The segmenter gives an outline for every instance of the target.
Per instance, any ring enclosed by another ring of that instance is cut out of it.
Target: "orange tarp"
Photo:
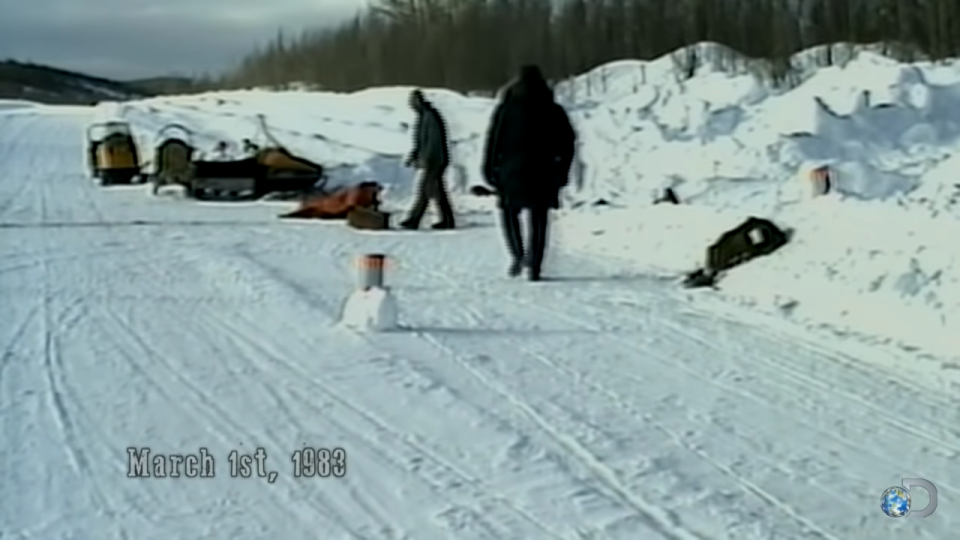
[[[376,182],[366,182],[361,184],[341,189],[330,194],[314,198],[303,202],[298,210],[279,216],[283,218],[324,219],[345,219],[351,210],[358,207],[376,208],[379,204],[379,195],[381,188]]]

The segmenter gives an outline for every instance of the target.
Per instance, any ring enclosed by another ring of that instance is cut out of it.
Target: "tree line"
[[[814,46],[837,43],[883,44],[883,53],[899,60],[942,59],[960,54],[960,0],[671,0],[566,0],[560,3],[550,0],[381,0],[371,8],[336,28],[310,31],[292,37],[281,34],[245,57],[238,67],[214,82],[219,87],[277,86],[297,80],[330,90],[349,91],[372,86],[401,85],[448,88],[461,91],[491,91],[503,85],[523,63],[537,63],[551,80],[562,80],[615,59],[653,59],[673,52],[691,75],[700,61],[693,50],[674,53],[687,45],[705,41],[723,44],[744,60],[760,64],[769,76],[780,81],[789,75],[791,54]],[[837,62],[829,48],[816,60],[823,66]]]

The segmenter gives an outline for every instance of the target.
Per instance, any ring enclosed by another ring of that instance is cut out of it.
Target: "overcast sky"
[[[367,0],[0,0],[0,57],[51,65],[109,78],[127,79],[174,74],[194,74],[206,71],[219,72],[236,64],[245,53],[274,36],[280,26],[291,31],[337,24],[367,5]]]

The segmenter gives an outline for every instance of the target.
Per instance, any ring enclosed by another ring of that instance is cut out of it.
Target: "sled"
[[[754,217],[750,217],[740,225],[725,233],[713,244],[707,250],[707,269],[714,272],[724,271],[745,263],[758,257],[770,254],[787,244],[790,239],[790,232],[782,230],[769,220]]]
[[[87,130],[88,152],[88,160],[91,176],[99,180],[100,185],[105,186],[116,184],[131,184],[136,179],[142,178],[140,158],[129,124],[122,121],[110,121],[90,125]]]
[[[705,267],[694,271],[685,276],[683,284],[687,288],[706,287],[715,287],[717,281],[726,272],[756,258],[769,255],[778,250],[789,242],[792,236],[792,230],[782,230],[769,220],[751,217],[738,226],[722,234],[707,250]]]
[[[686,288],[697,288],[708,287],[713,289],[717,288],[716,283],[720,276],[718,272],[714,272],[701,268],[687,274],[684,278],[681,283]]]
[[[262,149],[246,140],[248,148],[253,152],[253,156],[244,159],[227,161],[214,161],[192,160],[187,175],[174,178],[183,186],[188,197],[203,200],[223,200],[258,199],[270,193],[296,193],[302,195],[314,190],[321,190],[326,180],[325,170],[323,166],[292,154],[269,134],[265,119],[262,115],[258,115],[263,130],[273,145]],[[191,147],[190,142],[181,140],[177,143],[169,143]]]
[[[258,199],[270,193],[285,192],[295,192],[304,193],[320,188],[325,180],[324,170],[322,166],[292,155],[282,148],[268,148],[260,151],[253,157],[239,160],[225,161],[193,161],[191,169],[191,174],[185,184],[187,196],[203,200],[231,200],[239,198]]]

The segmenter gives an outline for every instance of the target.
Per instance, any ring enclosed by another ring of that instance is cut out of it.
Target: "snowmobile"
[[[100,180],[100,185],[131,184],[136,179],[142,178],[139,154],[129,124],[120,120],[90,125],[87,131],[88,151],[88,160],[91,176]]]
[[[216,161],[196,160],[189,130],[178,124],[167,125],[161,132],[175,127],[187,134],[186,138],[166,138],[157,149],[157,168],[154,193],[162,186],[173,183],[182,185],[188,197],[201,200],[223,200],[258,199],[270,193],[296,193],[303,194],[320,189],[326,181],[324,166],[294,155],[269,135],[264,117],[259,116],[264,132],[271,140],[272,146],[261,148],[246,139],[244,147],[252,156],[238,160]]]
[[[204,200],[234,198],[240,194],[247,194],[250,198],[258,199],[269,193],[282,192],[296,192],[303,193],[316,189],[318,184],[325,180],[324,168],[320,165],[295,156],[282,148],[266,148],[257,152],[253,157],[239,160],[225,161],[193,161],[191,168],[191,173],[185,184],[187,195],[193,198]]]
[[[156,148],[154,161],[155,172],[147,177],[153,187],[153,195],[158,194],[160,188],[167,185],[187,185],[192,177],[192,166],[195,149],[192,142],[192,131],[180,124],[167,124],[158,133],[158,138],[163,140]],[[164,139],[164,134],[172,130],[179,130],[183,136],[169,136]]]

